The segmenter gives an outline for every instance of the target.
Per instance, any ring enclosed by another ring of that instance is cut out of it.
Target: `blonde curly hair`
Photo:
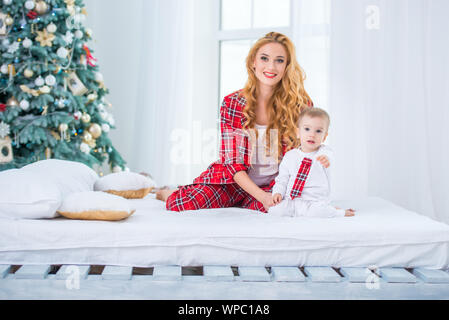
[[[300,113],[306,107],[312,105],[312,101],[304,88],[305,73],[296,60],[296,54],[294,45],[288,37],[280,33],[274,32],[270,32],[260,39],[252,46],[246,59],[246,65],[248,76],[246,84],[241,93],[246,98],[246,104],[243,110],[246,121],[243,127],[245,130],[254,128],[256,122],[257,90],[257,79],[253,66],[258,50],[263,46],[269,43],[280,43],[285,49],[287,53],[287,61],[284,75],[275,88],[267,106],[267,110],[269,122],[266,130],[267,134],[272,129],[278,130],[274,138],[270,134],[271,139],[267,139],[266,152],[270,153],[272,143],[277,144],[278,163],[282,158],[282,144],[286,144],[286,151],[299,146],[300,142],[297,136],[297,131]],[[253,135],[251,135],[250,141],[254,141]],[[257,131],[255,139],[257,139]]]

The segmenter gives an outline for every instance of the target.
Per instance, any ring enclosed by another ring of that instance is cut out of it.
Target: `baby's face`
[[[301,143],[301,149],[305,152],[312,152],[319,148],[322,143],[323,143],[327,136],[327,131],[328,125],[327,120],[319,117],[314,117],[304,116],[301,121],[299,131],[299,136]]]

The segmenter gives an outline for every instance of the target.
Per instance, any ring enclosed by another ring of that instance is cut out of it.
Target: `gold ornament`
[[[29,78],[33,76],[34,74],[34,73],[30,68],[29,70],[28,68],[24,70],[24,76],[27,78]]]
[[[93,137],[92,136],[88,131],[84,131],[83,135],[83,139],[86,143],[91,141]]]
[[[40,15],[42,15],[46,13],[48,9],[48,6],[46,2],[44,1],[37,1],[35,5],[35,11]]]
[[[18,101],[15,97],[10,97],[12,98],[8,99],[6,105],[9,107],[19,106],[19,102]]]
[[[52,42],[55,38],[55,35],[51,33],[50,33],[45,29],[42,31],[37,31],[38,36],[36,38],[37,41],[41,43],[40,44],[42,47],[47,46],[51,47],[52,46]]]
[[[40,92],[39,91],[34,89],[30,89],[28,86],[24,85],[20,85],[20,89],[24,92],[28,93],[36,97],[40,95]]]
[[[96,139],[101,136],[102,132],[102,130],[99,124],[95,123],[93,123],[89,126],[88,131],[92,136],[95,140]]]
[[[89,132],[85,131],[83,134],[83,142],[87,144],[90,148],[94,148],[96,147],[96,143],[95,138],[94,140],[92,136]]]
[[[68,125],[65,123],[61,123],[59,126],[59,130],[60,132],[64,132],[64,131],[68,130]]]
[[[96,100],[98,97],[96,93],[92,93],[87,96],[87,101],[88,103]]]
[[[40,94],[41,93],[42,94],[46,94],[50,93],[51,89],[46,85],[45,85],[43,86],[39,89]]]
[[[15,76],[16,74],[15,66],[13,64],[9,64],[8,67],[8,72],[10,75],[11,76]]]
[[[52,130],[51,132],[50,130],[51,135],[57,140],[60,140],[61,138],[56,131]]]
[[[103,81],[99,82],[99,88],[105,90],[107,89]]]
[[[66,3],[67,9],[70,15],[73,16],[74,16],[76,12],[75,7],[75,0],[65,0],[64,2]]]
[[[12,17],[8,15],[5,19],[4,21],[7,26],[9,26],[13,24],[14,22],[13,18]]]
[[[65,140],[70,141],[70,135],[67,134],[68,126],[66,123],[61,123],[58,128],[60,133],[60,139],[56,139],[59,140]]]
[[[51,150],[48,146],[45,150],[45,153],[46,159],[50,159],[51,158],[51,154],[52,154]]]
[[[59,65],[55,65],[55,67],[54,74],[58,74],[60,72],[61,68],[61,66]]]
[[[86,57],[85,55],[81,55],[80,58],[80,64],[86,67],[87,66],[87,62]]]
[[[90,122],[91,118],[89,114],[85,113],[81,116],[81,120],[85,123],[86,123]]]

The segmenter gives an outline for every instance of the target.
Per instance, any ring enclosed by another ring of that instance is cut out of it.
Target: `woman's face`
[[[271,87],[275,86],[282,78],[284,74],[287,63],[287,52],[282,44],[273,42],[264,45],[257,51],[253,65],[254,70],[256,76],[260,83],[264,84]]]

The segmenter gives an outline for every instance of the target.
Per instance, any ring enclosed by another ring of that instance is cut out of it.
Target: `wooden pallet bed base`
[[[449,274],[448,270],[389,268],[372,269],[364,268],[296,267],[254,267],[206,266],[194,267],[172,266],[157,266],[150,268],[111,266],[45,265],[0,265],[0,299],[167,299],[172,300],[221,299],[278,299],[287,300],[322,299],[449,299]]]

